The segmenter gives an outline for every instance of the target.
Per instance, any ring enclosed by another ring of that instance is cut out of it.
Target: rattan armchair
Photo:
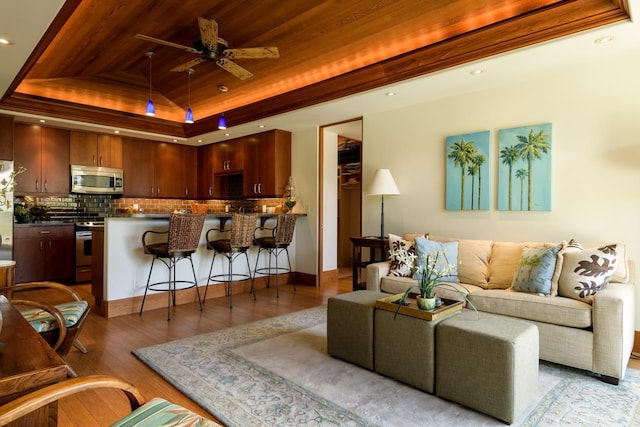
[[[168,299],[167,308],[167,320],[171,320],[171,304],[176,305],[176,291],[195,287],[200,310],[203,308],[198,287],[195,270],[191,256],[197,249],[204,224],[205,214],[171,214],[168,230],[162,232],[151,230],[145,231],[142,236],[142,243],[145,254],[153,255],[152,263],[139,313],[141,316],[146,298],[149,290],[167,292]],[[193,276],[193,280],[176,280],[176,263],[186,258],[190,263]],[[161,261],[168,269],[169,275],[168,280],[151,283],[153,268],[157,260]],[[167,235],[167,240],[157,243],[148,242],[146,237],[152,235]]]
[[[121,390],[127,398],[132,412],[122,419],[116,422],[111,426],[128,426],[135,425],[140,427],[151,426],[218,426],[220,425],[186,409],[163,399],[156,398],[146,402],[139,390],[131,384],[118,378],[109,376],[90,376],[66,380],[37,390],[6,403],[0,407],[0,426],[13,422],[63,398],[90,390],[109,388]],[[55,419],[50,419],[50,425],[55,423]]]
[[[54,349],[60,356],[67,355],[73,345],[84,354],[88,351],[78,338],[90,310],[89,304],[71,287],[57,282],[44,282],[31,282],[0,288],[0,292],[6,295],[13,305],[33,307],[26,310],[20,310],[23,315],[36,330]],[[22,298],[22,292],[46,290],[45,295],[49,295],[56,302],[42,301],[37,297],[27,294]],[[65,302],[59,303],[63,298]]]
[[[206,234],[207,244],[207,249],[214,251],[206,287],[205,290],[205,301],[209,283],[225,283],[226,287],[225,291],[229,299],[229,307],[232,308],[233,283],[235,280],[246,279],[251,280],[251,292],[255,300],[255,291],[253,285],[253,277],[247,253],[253,242],[255,225],[258,218],[258,214],[249,214],[233,213],[231,219],[231,229],[225,230],[223,225],[222,227],[209,229]],[[228,273],[213,274],[214,263],[217,255],[225,257],[228,261]],[[241,255],[245,256],[247,264],[248,273],[233,273],[233,266],[234,260]],[[230,233],[229,238],[214,239],[212,233]]]
[[[256,228],[254,232],[255,236],[255,243],[258,247],[258,253],[254,270],[254,277],[258,274],[268,276],[267,285],[269,288],[271,275],[275,275],[276,291],[276,297],[279,297],[279,282],[278,278],[280,274],[287,273],[291,274],[292,272],[288,248],[292,241],[296,222],[296,216],[292,214],[278,214],[275,227],[265,227],[264,225]],[[263,251],[267,253],[268,259],[267,267],[258,267],[260,255]],[[279,266],[279,256],[284,252],[286,255],[288,267]],[[257,235],[265,230],[271,232],[265,236]],[[294,292],[295,290],[295,279],[292,278]],[[275,266],[271,265],[273,260]]]

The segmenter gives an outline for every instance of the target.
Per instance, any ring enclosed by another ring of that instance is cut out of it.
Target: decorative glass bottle
[[[284,203],[287,208],[287,213],[292,213],[294,207],[297,203],[295,193],[295,188],[292,183],[292,177],[290,176],[287,184],[285,187],[285,192],[283,196],[284,200]]]

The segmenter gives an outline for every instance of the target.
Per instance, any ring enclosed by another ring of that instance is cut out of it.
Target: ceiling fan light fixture
[[[218,124],[218,129],[222,130],[227,128],[227,125],[226,120],[224,116],[224,113],[222,113],[219,119]]]

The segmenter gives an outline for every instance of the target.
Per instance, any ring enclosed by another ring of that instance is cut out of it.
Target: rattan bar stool
[[[229,299],[229,307],[232,308],[233,282],[237,280],[246,279],[251,279],[251,292],[255,300],[255,291],[253,285],[253,278],[247,252],[251,246],[253,241],[255,226],[258,218],[258,214],[247,214],[233,213],[231,219],[231,226],[230,230],[224,230],[224,222],[221,222],[221,227],[209,229],[206,234],[207,245],[207,249],[214,251],[204,297],[205,301],[209,283],[225,283],[226,287],[225,291]],[[228,260],[228,273],[212,274],[216,255],[222,255]],[[248,273],[233,273],[233,266],[234,260],[241,255],[245,256],[247,264]],[[217,239],[212,239],[211,234],[216,232],[225,233],[230,232],[229,238]]]
[[[292,241],[297,216],[291,214],[278,214],[275,227],[270,228],[263,225],[254,229],[254,238],[255,243],[258,247],[258,253],[254,270],[254,279],[257,274],[264,276],[268,276],[267,285],[269,288],[271,275],[275,274],[276,292],[276,296],[279,297],[279,282],[278,277],[280,274],[292,272],[288,248]],[[258,268],[258,264],[262,251],[267,251],[268,261],[268,267]],[[288,268],[279,266],[279,257],[284,252],[287,256]],[[258,237],[255,233],[265,230],[271,231],[271,235]],[[292,278],[294,291],[296,290],[295,279]],[[272,260],[275,260],[275,267],[272,266]]]
[[[168,230],[163,232],[149,230],[144,232],[142,236],[142,243],[145,254],[152,254],[153,258],[139,314],[142,314],[148,290],[168,292],[167,320],[171,320],[171,304],[176,305],[176,291],[195,287],[200,308],[203,309],[202,302],[198,289],[197,278],[191,256],[197,249],[204,224],[205,214],[171,214]],[[150,283],[154,265],[156,260],[160,260],[169,269],[169,280],[160,282]],[[189,260],[194,280],[176,280],[176,264],[183,259]],[[159,243],[147,243],[146,239],[148,234],[167,234],[167,241]]]

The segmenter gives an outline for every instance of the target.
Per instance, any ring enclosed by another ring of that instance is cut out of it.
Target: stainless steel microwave
[[[71,165],[71,193],[78,193],[103,194],[123,194],[123,170],[113,168],[89,166]]]

